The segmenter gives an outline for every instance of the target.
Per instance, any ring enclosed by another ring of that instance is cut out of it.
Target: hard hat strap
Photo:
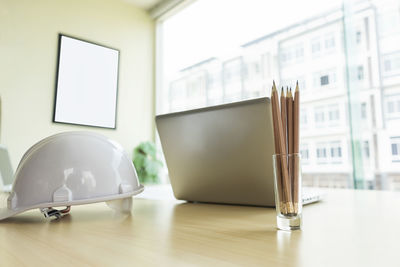
[[[70,206],[68,206],[64,209],[60,210],[55,209],[51,207],[45,208],[40,208],[40,212],[44,215],[45,218],[57,217],[55,218],[58,219],[66,215],[70,212]]]

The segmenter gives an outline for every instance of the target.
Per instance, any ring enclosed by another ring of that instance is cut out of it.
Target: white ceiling
[[[138,7],[141,8],[146,9],[144,10],[149,10],[164,0],[123,0],[126,2],[133,4]]]

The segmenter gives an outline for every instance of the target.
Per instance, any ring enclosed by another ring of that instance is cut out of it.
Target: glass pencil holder
[[[274,181],[275,190],[275,198],[277,218],[277,228],[283,230],[296,230],[301,229],[302,221],[302,203],[301,186],[302,182],[301,173],[301,165],[300,163],[301,157],[299,153],[295,153],[291,154],[274,154],[273,157]]]

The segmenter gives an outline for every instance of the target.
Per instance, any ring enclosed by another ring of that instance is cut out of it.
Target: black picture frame
[[[59,123],[84,126],[113,129],[117,129],[117,116],[118,96],[119,78],[120,50],[94,42],[85,40],[61,33],[58,34],[58,50],[54,100],[53,123]]]

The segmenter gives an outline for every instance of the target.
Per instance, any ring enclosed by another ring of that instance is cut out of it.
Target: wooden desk
[[[310,205],[304,208],[304,223],[302,231],[291,232],[277,231],[275,227],[275,210],[265,208],[202,204],[179,203],[169,201],[134,199],[133,215],[117,215],[103,203],[77,207],[73,207],[71,215],[58,221],[48,221],[42,217],[38,210],[30,211],[0,223],[0,266],[24,265],[29,266],[63,265],[68,266],[88,265],[95,266],[147,266],[151,265],[174,266],[200,265],[213,266],[233,265],[250,266],[262,265],[267,266],[400,266],[400,193],[368,191],[336,190],[330,192],[324,202]]]

